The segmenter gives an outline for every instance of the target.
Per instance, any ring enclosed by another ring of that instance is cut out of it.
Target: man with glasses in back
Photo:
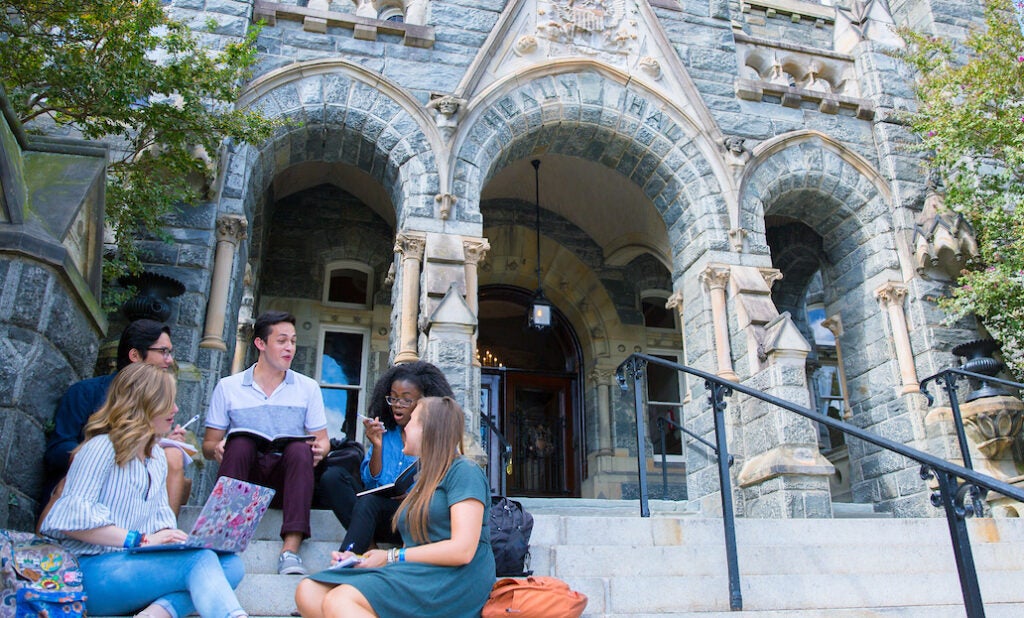
[[[47,440],[44,461],[47,479],[45,499],[48,499],[67,472],[72,451],[84,440],[83,429],[89,417],[104,404],[109,387],[117,372],[83,380],[70,386],[60,400],[54,419],[54,427]],[[173,351],[169,326],[153,320],[141,319],[130,323],[120,337],[116,361],[118,371],[133,363],[142,362],[167,370],[174,366]],[[170,506],[176,515],[190,494],[191,480],[185,477],[186,455],[178,446],[164,446],[168,468],[167,487]],[[178,425],[167,437],[180,442],[185,432]]]

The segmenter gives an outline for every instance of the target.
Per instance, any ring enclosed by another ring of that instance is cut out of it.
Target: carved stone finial
[[[435,201],[440,204],[440,215],[442,220],[447,220],[451,213],[453,207],[457,201],[456,197],[450,194],[439,194],[435,196]]]
[[[742,253],[745,240],[749,233],[746,229],[740,228],[734,228],[729,230],[730,245],[733,251],[738,253]]]

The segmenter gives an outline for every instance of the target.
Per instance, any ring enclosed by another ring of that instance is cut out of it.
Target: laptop
[[[127,549],[131,553],[204,548],[226,553],[239,553],[244,551],[255,532],[275,493],[273,489],[239,480],[221,476],[217,481],[209,497],[189,533],[189,538],[183,543],[141,546]]]

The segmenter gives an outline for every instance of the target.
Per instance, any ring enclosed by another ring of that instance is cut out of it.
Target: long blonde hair
[[[115,451],[115,462],[122,467],[140,453],[149,454],[159,437],[153,429],[152,419],[173,411],[176,392],[175,379],[170,372],[145,363],[138,362],[129,365],[119,371],[110,386],[106,400],[102,407],[90,416],[84,428],[85,441],[100,434],[108,434]]]
[[[461,453],[465,418],[462,408],[450,397],[422,397],[414,412],[422,425],[418,475],[415,484],[401,504],[392,521],[393,527],[397,528],[397,524],[402,513],[407,511],[409,527],[413,539],[419,543],[429,542],[427,529],[430,502],[437,487],[444,478],[456,456]]]

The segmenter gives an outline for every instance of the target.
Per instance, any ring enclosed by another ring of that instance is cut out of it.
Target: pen
[[[384,427],[382,422],[376,420],[359,413],[356,415],[363,420],[381,424],[382,433],[386,433],[387,431],[386,427]]]
[[[354,548],[354,542],[348,545],[344,551],[347,552],[351,552]]]
[[[181,427],[182,431],[188,427],[194,423],[199,420],[200,416],[199,414],[196,414],[189,420],[183,425]]]

